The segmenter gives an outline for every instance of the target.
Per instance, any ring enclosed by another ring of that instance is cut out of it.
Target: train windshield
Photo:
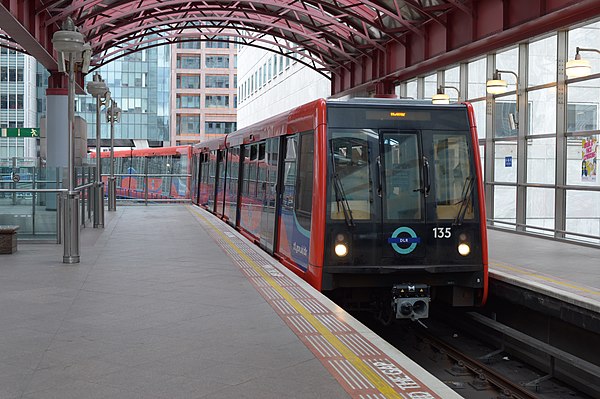
[[[472,195],[474,182],[467,132],[411,131],[407,132],[363,129],[332,129],[329,143],[332,168],[330,190],[330,219],[335,220],[345,220],[349,223],[379,219],[389,222],[400,220],[454,220],[459,224],[465,219],[474,219]]]

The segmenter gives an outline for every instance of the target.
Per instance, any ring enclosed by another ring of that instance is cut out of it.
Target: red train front
[[[487,248],[481,170],[472,108],[467,104],[439,106],[422,102],[398,100],[363,99],[348,101],[316,101],[219,139],[196,146],[194,160],[196,181],[193,196],[198,203],[227,221],[319,290],[326,291],[349,308],[370,306],[374,311],[391,317],[416,319],[427,317],[431,300],[443,301],[455,306],[472,306],[484,303],[487,295]]]

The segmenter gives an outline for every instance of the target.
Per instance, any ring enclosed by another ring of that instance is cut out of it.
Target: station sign
[[[14,137],[31,138],[35,138],[39,137],[39,128],[2,128],[0,131],[0,137]]]

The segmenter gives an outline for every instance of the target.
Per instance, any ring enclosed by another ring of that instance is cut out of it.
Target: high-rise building
[[[239,62],[240,68],[238,69],[239,83],[238,127],[244,127],[316,99],[329,97],[331,90],[330,82],[326,77],[298,62],[298,56],[294,54],[287,57],[280,53],[278,48],[273,47],[273,51],[269,51],[250,46],[241,46],[239,53]]]
[[[169,99],[170,69],[169,46],[160,46],[141,50],[124,56],[99,68],[98,72],[106,83],[113,97],[117,102],[122,111],[120,123],[115,124],[115,139],[126,139],[147,140],[156,146],[169,145]],[[96,139],[96,99],[88,94],[76,98],[76,113],[87,121],[88,139]],[[101,139],[110,139],[110,127],[106,120],[106,110],[102,106],[101,113]],[[93,73],[86,75],[86,82],[92,79]]]
[[[212,137],[236,131],[237,90],[237,45],[227,42],[228,36],[215,36],[209,41],[189,41],[171,45],[171,67],[173,72],[171,76],[171,84],[173,88],[171,98],[171,143],[177,145],[194,143]]]
[[[0,128],[14,128],[18,127],[33,128],[39,127],[36,111],[36,89],[35,85],[36,67],[35,59],[27,55],[2,47],[0,51]],[[35,139],[0,137],[0,158],[4,159],[13,157],[26,158],[33,158],[37,156]]]

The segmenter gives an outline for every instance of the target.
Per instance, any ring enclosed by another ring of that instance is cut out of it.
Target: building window
[[[582,131],[584,132],[597,130],[597,104],[585,104],[569,103],[567,106],[567,131],[570,132]]]
[[[210,56],[207,55],[205,59],[205,66],[208,68],[228,68],[229,66],[229,56],[218,56],[214,55]]]
[[[225,134],[230,133],[236,130],[236,122],[205,122],[205,134]]]
[[[182,95],[178,95],[176,99],[176,104],[177,108],[200,108],[200,97],[198,96]]]
[[[269,59],[267,65],[267,70],[268,70],[267,75],[267,79],[269,82],[272,78],[272,63],[271,59]]]
[[[229,88],[229,76],[227,75],[206,75],[205,78],[205,87],[208,88]]]
[[[201,48],[200,43],[200,41],[186,41],[188,42],[183,42],[177,43],[177,48],[184,49],[199,49]]]
[[[230,39],[226,36],[215,36],[213,40],[205,42],[205,47],[208,48],[229,48],[229,45],[228,41]]]
[[[205,98],[205,107],[208,108],[221,108],[223,107],[228,108],[229,106],[229,96],[227,95],[207,95]]]
[[[184,69],[200,69],[201,61],[201,60],[200,56],[178,56],[177,59],[177,68]]]
[[[176,85],[177,83],[177,88],[192,89],[200,89],[200,75],[178,75]]]
[[[179,135],[200,134],[200,115],[177,115],[176,124],[176,134]]]

